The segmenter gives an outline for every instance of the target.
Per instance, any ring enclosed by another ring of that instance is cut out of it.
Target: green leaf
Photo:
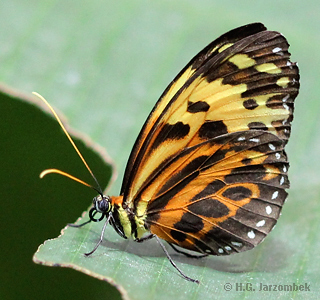
[[[5,255],[1,256],[0,263],[4,272],[0,293],[7,299],[13,298],[6,289],[12,290],[12,281],[20,277],[19,289],[14,290],[15,297],[24,299],[24,294],[32,292],[31,287],[38,284],[37,278],[42,277],[55,281],[50,277],[55,277],[57,273],[47,274],[31,267],[25,267],[30,265],[32,254],[39,243],[51,236],[56,236],[60,228],[77,217],[89,204],[97,193],[88,188],[59,175],[53,174],[40,179],[38,174],[45,169],[55,167],[70,173],[94,185],[95,183],[77,155],[56,121],[49,113],[44,111],[39,99],[32,96],[27,97],[8,88],[0,87],[0,106],[2,113],[0,125],[1,154],[0,158],[1,199],[0,204],[3,225],[1,229],[1,250]],[[101,186],[105,187],[111,178],[112,167],[105,151],[98,147],[87,137],[67,127],[75,142],[89,164],[93,168]],[[38,292],[43,294],[42,288],[36,288],[34,294],[36,298]],[[89,296],[93,292],[89,293],[80,287],[79,291]],[[62,281],[68,273],[63,273],[59,277]],[[64,297],[65,293],[61,292],[55,294]],[[62,121],[66,119],[61,115]]]
[[[111,228],[107,229],[103,243],[92,257],[84,258],[81,253],[91,250],[98,241],[102,224],[81,228],[67,228],[61,239],[69,237],[70,249],[60,248],[59,255],[67,255],[68,263],[97,265],[90,270],[113,279],[113,284],[131,299],[237,299],[274,298],[317,299],[320,286],[318,278],[320,211],[319,203],[320,161],[318,157],[320,138],[318,115],[320,90],[318,82],[320,41],[318,37],[319,19],[319,3],[314,1],[275,1],[261,2],[228,0],[224,1],[142,1],[59,0],[31,1],[14,0],[0,2],[0,80],[28,95],[33,91],[40,92],[54,106],[65,114],[73,128],[84,133],[105,148],[114,160],[119,172],[118,180],[111,186],[110,194],[118,194],[125,165],[134,141],[145,119],[165,87],[194,54],[219,35],[234,27],[259,20],[271,29],[280,31],[289,39],[293,61],[299,61],[303,85],[297,99],[292,135],[287,150],[291,164],[290,172],[291,186],[289,197],[277,227],[260,246],[248,252],[224,258],[212,257],[197,261],[173,254],[174,260],[187,275],[197,278],[202,282],[200,286],[184,281],[172,267],[154,240],[139,244],[121,239]],[[7,96],[0,99],[1,117],[1,197],[0,207],[2,214],[1,239],[1,279],[0,296],[4,299],[43,299],[70,299],[79,298],[120,299],[108,283],[61,268],[43,268],[29,262],[39,244],[50,237],[58,236],[60,228],[73,221],[90,205],[94,192],[65,178],[53,175],[38,180],[39,172],[48,167],[61,168],[87,181],[92,179],[53,119],[37,109],[33,112],[25,113],[25,103]],[[258,292],[260,284],[310,284],[310,292],[291,291]],[[110,175],[101,160],[89,156],[82,146],[86,160],[104,187]],[[256,291],[235,290],[237,284],[252,283]],[[52,245],[61,240],[51,240],[42,247],[45,252]],[[234,288],[228,292],[223,289],[227,282]],[[56,263],[67,263],[67,259],[56,259]],[[56,132],[60,137],[52,138],[51,133]],[[54,261],[47,257],[48,263]]]
[[[121,240],[110,227],[106,232],[104,242],[91,257],[84,257],[83,253],[91,251],[98,239],[101,231],[101,225],[95,224],[80,228],[65,228],[59,238],[47,241],[39,249],[33,258],[36,262],[51,266],[70,267],[102,280],[107,281],[118,288],[124,299],[140,299],[144,297],[151,299],[207,299],[213,295],[218,298],[223,298],[227,295],[237,298],[239,294],[245,295],[250,298],[251,289],[259,291],[259,295],[267,298],[271,291],[260,291],[261,284],[270,286],[278,285],[280,289],[284,289],[284,284],[293,286],[302,284],[312,291],[306,295],[314,295],[318,285],[305,271],[312,269],[312,264],[307,266],[307,254],[302,252],[301,263],[295,262],[295,256],[299,255],[296,250],[293,256],[287,254],[293,252],[296,232],[292,228],[292,221],[302,213],[308,213],[302,204],[295,211],[282,217],[280,225],[281,231],[277,228],[265,242],[254,250],[228,257],[214,257],[198,260],[182,257],[180,255],[172,254],[173,259],[186,274],[201,281],[199,286],[183,279],[171,265],[155,241],[148,241],[142,244]],[[294,291],[289,292],[281,290],[275,293],[280,297],[287,297],[288,293],[293,298],[300,292]],[[314,229],[309,231],[310,240],[315,241],[316,233],[316,221],[308,221]],[[306,242],[304,250],[312,250],[312,246]],[[291,195],[292,201],[296,200],[294,191]],[[232,290],[226,293],[230,283]]]

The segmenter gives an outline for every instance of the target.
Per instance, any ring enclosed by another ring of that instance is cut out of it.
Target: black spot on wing
[[[188,206],[188,210],[194,214],[206,217],[215,218],[219,218],[223,216],[228,215],[229,211],[228,207],[224,204],[218,200],[216,199],[207,198],[207,199],[200,200],[196,202],[195,202]]]
[[[178,122],[174,124],[165,124],[162,128],[155,140],[153,144],[153,149],[157,148],[160,144],[167,140],[178,140],[183,138],[188,135],[188,134],[190,130],[190,126],[181,122]]]
[[[248,124],[248,128],[252,130],[268,130],[268,129],[264,123],[260,122],[252,122]]]
[[[223,121],[206,121],[200,128],[198,132],[199,137],[202,139],[209,139],[228,133],[227,127],[224,123]]]
[[[283,103],[284,105],[283,99],[286,99],[286,97],[288,98],[286,102],[286,104],[290,103],[290,105],[293,105],[293,103],[291,99],[290,98],[290,94],[285,95],[283,94],[278,94],[280,95],[275,95],[271,97],[270,96],[266,102],[266,107],[268,108],[275,109],[279,109],[283,108]]]
[[[216,193],[219,190],[225,186],[225,185],[226,184],[219,180],[214,180],[214,181],[210,183],[200,192],[195,196],[192,198],[190,202],[192,202],[198,199],[205,198],[209,196],[207,195],[212,195]]]
[[[185,213],[184,213],[180,221],[174,224],[174,228],[181,231],[186,232],[193,233],[198,232],[203,229],[204,225],[202,219],[199,217],[191,213],[187,212]]]
[[[237,186],[235,187],[231,187],[225,190],[222,195],[227,198],[236,201],[238,201],[251,197],[252,193],[253,192],[249,189],[241,186]]]
[[[181,220],[173,225],[174,229],[171,230],[170,233],[174,239],[175,239],[180,242],[182,242],[186,239],[187,235],[183,232],[190,233],[195,233],[201,231],[204,225],[202,219],[188,212],[184,214],[183,215],[181,219]]]
[[[210,108],[209,104],[203,101],[194,102],[194,103],[189,101],[188,103],[188,107],[187,111],[191,113],[206,112],[207,112]]]
[[[252,161],[253,160],[249,158],[245,158],[241,160],[241,163],[245,165],[250,165]]]
[[[174,224],[174,228],[170,232],[173,238],[179,241],[179,242],[183,242],[186,238],[186,234],[184,233],[196,233],[202,230],[204,226],[203,222],[201,218],[192,214],[188,212],[184,213],[180,221]]]
[[[259,106],[256,101],[257,100],[251,99],[247,99],[249,100],[245,100],[243,103],[243,105],[246,109],[251,110],[252,110],[258,107]]]
[[[171,236],[176,240],[180,242],[183,242],[186,238],[186,234],[183,233],[176,230],[173,230],[173,228],[170,232]]]

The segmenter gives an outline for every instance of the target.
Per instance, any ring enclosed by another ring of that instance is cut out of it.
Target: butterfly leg
[[[209,254],[194,255],[183,251],[179,249],[174,245],[172,243],[168,243],[172,248],[173,249],[178,253],[182,254],[190,258],[194,258],[199,259],[205,257],[209,256],[207,255]]]
[[[108,224],[111,217],[111,215],[110,213],[106,220],[105,224],[103,226],[101,233],[100,238],[98,242],[92,251],[88,252],[89,253],[84,253],[85,256],[89,256],[94,253],[101,243],[102,243],[106,227]],[[82,223],[81,225],[83,225]]]
[[[189,281],[194,282],[199,284],[200,283],[199,280],[194,279],[187,276],[181,271],[172,259],[169,254],[165,247],[159,238],[156,235],[154,236],[159,244],[166,255],[168,259],[174,268],[180,273],[182,277]]]
[[[155,235],[153,234],[148,234],[150,235],[145,235],[147,236],[140,238],[134,240],[139,243],[143,242],[147,240],[149,240],[155,237]]]

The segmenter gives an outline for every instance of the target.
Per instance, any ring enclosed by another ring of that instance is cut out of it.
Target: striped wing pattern
[[[213,139],[191,149],[186,150],[176,159],[164,169],[163,174],[170,173],[169,178],[149,203],[147,213],[147,219],[151,232],[168,241],[188,249],[200,252],[219,255],[248,250],[259,244],[275,225],[287,194],[284,189],[289,187],[287,175],[288,164],[286,155],[283,150],[284,143],[277,136],[263,131],[254,130],[228,134]]]
[[[144,125],[131,153],[126,170],[121,192],[125,205],[131,208],[138,217],[144,218],[146,227],[153,233],[170,242],[198,252],[221,255],[248,250],[261,242],[274,226],[279,216],[281,208],[286,197],[285,189],[289,187],[287,175],[288,163],[284,148],[289,137],[293,111],[293,103],[299,88],[299,74],[297,66],[289,60],[288,43],[280,33],[267,30],[262,24],[254,23],[233,30],[223,35],[209,45],[193,58],[171,83],[160,98]]]

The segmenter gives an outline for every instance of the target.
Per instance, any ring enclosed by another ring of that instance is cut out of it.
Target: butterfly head
[[[110,223],[117,233],[123,238],[127,239],[132,234],[132,230],[131,223],[129,219],[129,215],[127,211],[123,209],[121,205],[120,206],[118,202],[123,198],[119,197],[112,197],[104,195],[100,192],[99,195],[93,198],[93,207],[90,209],[89,214],[90,221],[99,222],[106,218],[106,224]],[[96,214],[100,214],[100,217],[96,218]],[[84,224],[89,223],[85,222]]]
[[[99,195],[93,198],[93,205],[96,211],[103,214],[104,213],[108,213],[110,212],[112,207],[111,202],[111,198],[108,196],[103,195]]]
[[[110,215],[108,214],[112,214],[113,206],[111,202],[111,198],[102,194],[99,194],[99,195],[93,198],[93,206],[90,211],[89,214],[90,220],[94,222],[98,222],[102,220],[104,217]],[[95,218],[95,216],[98,212],[99,213],[101,214],[100,218]]]

